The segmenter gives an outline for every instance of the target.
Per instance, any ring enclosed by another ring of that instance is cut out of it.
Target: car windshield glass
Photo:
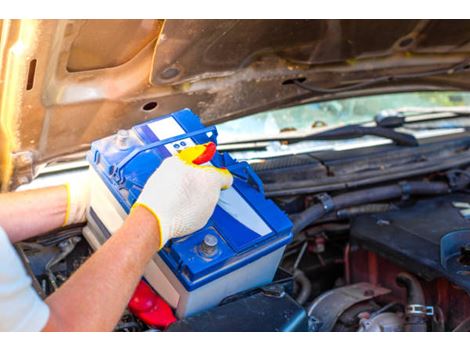
[[[239,141],[276,136],[286,132],[314,132],[324,127],[331,127],[359,123],[370,122],[377,113],[383,110],[395,109],[407,107],[424,108],[466,106],[470,107],[470,92],[412,92],[408,93],[398,93],[334,100],[317,103],[312,103],[276,110],[264,112],[244,117],[218,125],[219,137],[219,143],[233,143]]]

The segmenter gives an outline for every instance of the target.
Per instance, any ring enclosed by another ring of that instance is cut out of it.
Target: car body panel
[[[200,116],[206,124],[218,123],[261,111],[308,102],[391,92],[422,90],[469,90],[469,66],[464,63],[460,72],[449,70],[445,74],[378,83],[370,86],[337,93],[313,93],[288,83],[291,79],[301,78],[316,86],[331,88],[364,82],[379,76],[410,75],[454,67],[467,61],[470,51],[470,21],[411,20],[116,20],[3,20],[1,24],[0,55],[0,141],[1,182],[3,191],[30,182],[42,165],[88,148],[90,142],[148,119],[187,107]]]

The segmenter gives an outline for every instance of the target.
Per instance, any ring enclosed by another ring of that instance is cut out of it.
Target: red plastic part
[[[165,328],[177,320],[176,319],[171,308],[148,284],[143,280],[141,280],[138,285],[128,305],[129,310],[140,319],[147,324],[159,328]]]
[[[210,143],[205,144],[205,149],[203,153],[201,154],[195,159],[193,161],[194,164],[199,165],[209,162],[212,159],[216,152],[216,144],[212,142],[208,142]]]

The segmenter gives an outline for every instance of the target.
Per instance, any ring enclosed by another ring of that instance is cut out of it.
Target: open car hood
[[[36,174],[38,166],[87,148],[90,142],[147,119],[187,107],[202,117],[206,124],[221,122],[264,110],[306,102],[361,95],[414,90],[470,90],[470,78],[470,21],[418,20],[66,20],[3,20],[0,25],[0,103],[1,183],[4,190],[29,181]],[[321,89],[315,92],[307,91],[291,83],[293,79],[299,79]],[[357,85],[377,78],[399,76],[403,79],[377,80],[374,84]],[[355,85],[336,93],[328,89]],[[425,74],[433,71],[441,72],[435,75]]]

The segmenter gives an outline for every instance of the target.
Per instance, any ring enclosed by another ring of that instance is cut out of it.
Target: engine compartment
[[[470,230],[470,197],[468,190],[470,175],[467,170],[469,139],[465,137],[460,139],[438,140],[416,148],[379,147],[345,153],[340,156],[297,156],[306,163],[286,162],[285,157],[252,166],[265,184],[266,191],[271,197],[290,217],[294,224],[294,239],[287,247],[272,283],[225,298],[218,306],[179,320],[168,326],[149,326],[127,311],[115,331],[390,331],[468,331],[470,327],[470,264],[469,260]],[[80,226],[44,236],[17,246],[27,266],[36,278],[35,286],[44,298],[69,277],[93,251],[83,239]],[[434,168],[420,168],[424,162]],[[290,189],[287,183],[296,183]],[[340,188],[340,178],[345,186]]]

